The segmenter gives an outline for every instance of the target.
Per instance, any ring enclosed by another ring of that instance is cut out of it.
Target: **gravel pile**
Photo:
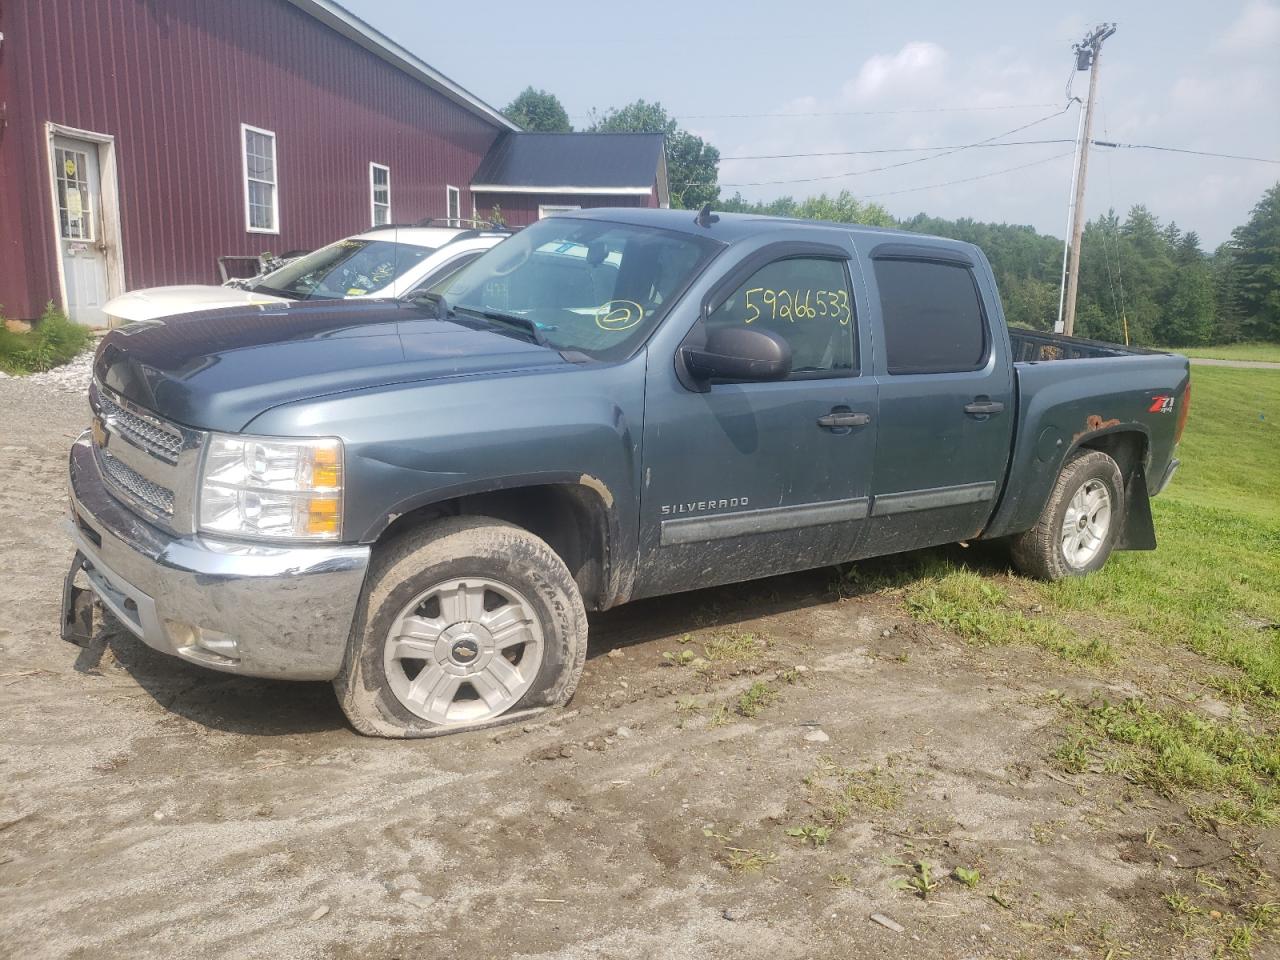
[[[32,374],[19,378],[0,372],[0,379],[20,379],[27,383],[36,384],[79,394],[87,394],[96,344],[65,364],[45,372]]]

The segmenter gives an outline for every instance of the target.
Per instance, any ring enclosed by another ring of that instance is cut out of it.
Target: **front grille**
[[[181,433],[158,420],[143,416],[123,408],[109,397],[105,391],[99,390],[98,402],[101,414],[109,423],[112,430],[154,456],[170,464],[176,464],[184,444]]]
[[[173,491],[144,477],[136,471],[106,451],[100,451],[100,460],[106,473],[112,481],[136,499],[171,518],[174,511],[174,495]]]

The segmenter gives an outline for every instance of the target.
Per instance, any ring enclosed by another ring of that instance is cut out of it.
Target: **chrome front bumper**
[[[198,535],[171,535],[140,519],[108,491],[87,432],[73,444],[70,456],[70,534],[85,561],[84,572],[94,593],[121,623],[153,649],[211,668],[244,675],[299,680],[330,680],[339,673],[370,556],[366,546],[277,547],[215,540]]]

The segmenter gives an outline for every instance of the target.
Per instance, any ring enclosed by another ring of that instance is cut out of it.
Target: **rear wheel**
[[[437,522],[403,537],[375,562],[364,612],[353,633],[342,673],[334,684],[351,724],[362,733],[393,737],[427,736],[492,725],[568,701],[577,684],[585,659],[587,630],[585,610],[574,580],[558,555],[543,540],[516,526],[486,518],[453,518]]]
[[[1012,539],[1012,556],[1016,567],[1025,574],[1047,580],[1087,574],[1102,567],[1113,549],[1124,521],[1126,505],[1123,480],[1118,466],[1113,459],[1100,451],[1081,448],[1068,458],[1035,526]]]

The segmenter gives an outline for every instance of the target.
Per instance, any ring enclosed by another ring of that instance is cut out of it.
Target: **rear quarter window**
[[[973,371],[985,365],[989,347],[984,314],[976,283],[969,267],[957,264],[907,259],[876,259],[874,265],[884,324],[888,373],[896,374],[943,373]]]

